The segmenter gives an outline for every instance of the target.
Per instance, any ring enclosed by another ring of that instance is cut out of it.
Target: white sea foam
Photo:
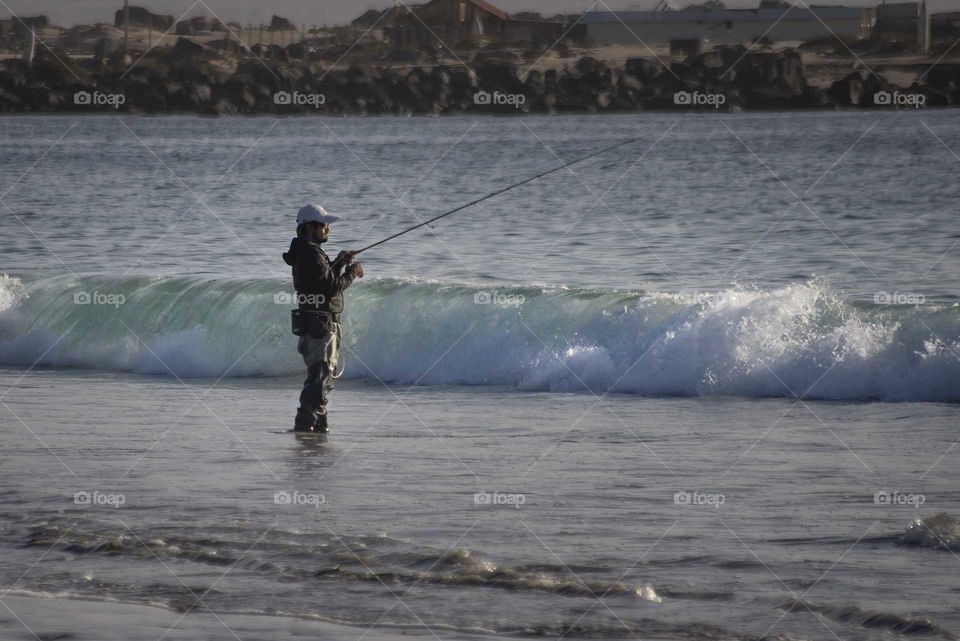
[[[960,311],[955,307],[852,306],[817,280],[772,290],[731,289],[692,299],[671,294],[535,287],[499,289],[510,304],[477,303],[478,287],[381,279],[351,288],[344,324],[348,377],[374,377],[393,383],[504,385],[530,390],[615,392],[649,395],[805,396],[809,398],[960,401]],[[53,277],[24,286],[15,278],[0,279],[0,364],[98,368],[187,377],[294,375],[303,369],[289,330],[288,305],[275,303],[274,295],[285,287],[281,280],[182,277],[162,279],[90,277]],[[122,295],[123,304],[77,303],[77,292]]]

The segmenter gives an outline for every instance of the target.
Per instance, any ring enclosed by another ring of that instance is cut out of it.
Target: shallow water
[[[960,328],[955,213],[960,128],[948,112],[898,113],[471,118],[6,118],[0,120],[0,199],[11,208],[0,222],[0,369],[1,583],[21,597],[107,600],[221,614],[229,627],[248,615],[282,616],[280,637],[305,633],[292,620],[337,624],[336,636],[410,634],[686,639],[825,639],[955,638],[960,629],[956,581],[960,496],[956,490]],[[289,272],[279,257],[289,241],[296,207],[311,199],[346,216],[334,229],[333,248],[360,246],[518,179],[628,137],[638,143],[548,177],[364,255],[367,277],[348,292],[346,374],[332,400],[334,432],[323,442],[288,435],[302,372],[288,328]],[[171,638],[207,638],[213,635],[190,614]],[[119,629],[100,619],[81,639],[116,638]],[[51,606],[50,636],[73,619],[71,609]],[[31,634],[4,610],[0,630]]]
[[[375,385],[348,382],[337,392],[333,431],[326,441],[276,433],[288,426],[294,381],[228,381],[192,381],[39,371],[5,397],[30,429],[4,430],[2,573],[9,583],[41,556],[13,593],[110,598],[183,610],[195,606],[221,614],[255,612],[358,625],[354,637],[370,626],[408,626],[445,637],[471,633],[617,638],[768,638],[873,639],[918,635],[946,638],[960,630],[953,553],[947,550],[896,543],[916,515],[957,509],[954,459],[937,460],[955,439],[956,407],[937,404],[797,404],[787,400],[594,398],[590,396],[429,387],[396,390],[396,396]],[[925,496],[923,506],[874,504],[874,493],[885,490]],[[676,504],[674,493],[697,491],[699,505]],[[88,506],[72,503],[77,491],[100,492]],[[477,493],[500,493],[499,505],[474,503]],[[291,492],[291,504],[275,504],[276,492]],[[20,374],[7,370],[0,381],[7,387]],[[816,614],[801,606],[786,612],[793,599],[802,599]],[[123,495],[122,506],[110,507],[110,495]]]

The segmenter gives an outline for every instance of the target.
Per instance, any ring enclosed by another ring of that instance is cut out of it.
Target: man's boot
[[[316,413],[316,418],[313,424],[314,431],[319,432],[325,433],[329,431],[328,427],[327,416],[325,408],[323,408]]]
[[[295,432],[309,432],[314,431],[314,425],[316,421],[316,417],[312,412],[299,408],[296,415],[294,429]]]

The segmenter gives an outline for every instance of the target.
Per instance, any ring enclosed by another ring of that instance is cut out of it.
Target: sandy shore
[[[362,636],[365,641],[392,641],[416,637],[433,638],[427,629],[390,631],[378,630],[294,617],[198,612],[185,614],[161,608],[123,603],[10,595],[1,601],[8,607],[0,608],[0,638],[7,641],[32,640],[148,641],[180,641],[195,640],[214,641],[244,639],[358,639]],[[498,637],[452,633],[448,630],[434,630],[446,639],[494,639]]]

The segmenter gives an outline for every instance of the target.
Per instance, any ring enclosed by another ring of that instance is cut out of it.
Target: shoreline
[[[331,120],[354,119],[449,119],[466,117],[496,120],[522,118],[526,116],[541,116],[551,118],[580,117],[633,117],[646,115],[655,116],[673,115],[679,117],[687,115],[708,116],[712,114],[725,117],[733,115],[788,115],[792,117],[821,114],[825,112],[843,114],[884,114],[891,115],[936,112],[951,112],[960,105],[916,108],[886,108],[878,106],[867,108],[850,107],[820,108],[791,108],[741,109],[733,111],[709,109],[646,109],[634,112],[626,111],[596,112],[492,113],[463,112],[451,113],[337,113],[322,112],[284,113],[247,113],[225,114],[197,111],[167,112],[111,111],[36,111],[0,112],[0,119],[17,118],[79,117],[84,119],[107,118],[119,116],[139,118],[194,118],[202,120],[214,120],[222,118],[253,119],[261,118],[278,119],[324,119]]]
[[[0,609],[0,635],[7,639],[64,638],[97,641],[155,641],[166,632],[164,639],[178,640],[197,639],[223,641],[243,638],[352,638],[367,625],[342,623],[295,615],[279,614],[218,612],[200,609],[185,613],[159,606],[77,596],[62,596],[16,595],[3,597],[3,601],[10,609]],[[445,626],[404,626],[376,624],[363,633],[364,638],[373,641],[396,641],[418,637],[433,638],[435,627],[446,637],[454,639],[505,639],[509,638],[487,632],[461,632]]]

